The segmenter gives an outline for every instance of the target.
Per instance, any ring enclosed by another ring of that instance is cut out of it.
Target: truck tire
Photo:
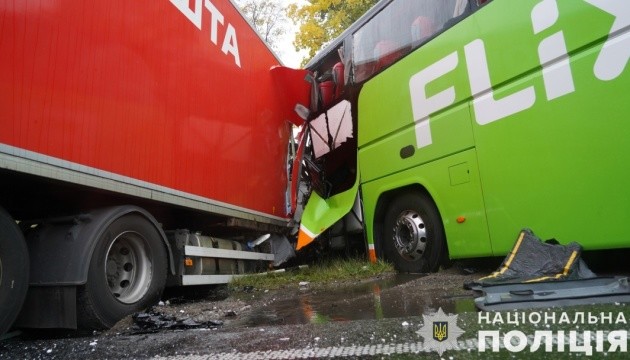
[[[22,233],[12,218],[4,209],[0,208],[0,322],[0,335],[6,333],[10,328],[19,313],[22,306],[28,289],[29,273],[29,258],[28,251],[24,237]]]
[[[129,214],[114,220],[99,237],[89,264],[87,283],[78,289],[77,300],[78,324],[81,329],[108,329],[125,316],[146,308],[158,302],[165,286],[167,271],[167,255],[160,234],[149,220],[137,214]]]
[[[434,203],[430,197],[423,193],[415,192],[409,192],[395,198],[390,204],[384,219],[383,246],[386,258],[393,263],[395,268],[400,272],[419,273],[435,272],[439,267],[445,245],[445,235],[441,218]]]

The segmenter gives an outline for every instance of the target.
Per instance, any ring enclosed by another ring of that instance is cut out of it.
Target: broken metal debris
[[[160,330],[177,330],[203,328],[215,328],[224,324],[222,320],[215,320],[197,321],[189,317],[178,318],[177,316],[165,314],[155,310],[155,308],[152,308],[147,311],[135,314],[132,317],[134,324],[132,330],[134,333],[141,332],[156,332]]]

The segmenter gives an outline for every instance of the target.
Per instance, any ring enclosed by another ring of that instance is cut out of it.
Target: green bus
[[[372,260],[383,257],[394,263],[398,270],[412,272],[436,271],[443,260],[504,255],[509,252],[521,228],[532,228],[541,239],[555,238],[561,243],[576,241],[586,250],[630,248],[630,86],[630,3],[618,0],[382,0],[309,62],[313,95],[308,109],[302,109],[307,122],[308,138],[303,164],[313,190],[302,215],[298,248],[304,247],[328,229],[330,241],[349,233],[363,234]]]

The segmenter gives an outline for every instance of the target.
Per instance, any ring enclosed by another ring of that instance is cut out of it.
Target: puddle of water
[[[399,274],[392,278],[353,286],[349,286],[329,291],[296,293],[294,296],[274,301],[265,306],[256,309],[239,325],[248,326],[256,326],[290,324],[322,323],[334,321],[344,321],[368,319],[396,318],[410,316],[418,316],[441,307],[445,313],[460,313],[468,311],[475,311],[473,296],[452,296],[445,290],[433,290],[429,292],[421,292],[415,286],[404,287],[398,286],[413,280],[418,279],[421,275]]]

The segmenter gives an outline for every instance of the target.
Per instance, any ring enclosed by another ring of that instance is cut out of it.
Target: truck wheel
[[[4,334],[9,329],[19,313],[27,293],[29,277],[29,257],[27,247],[22,233],[12,218],[4,209],[0,208],[0,322],[0,335]]]
[[[78,319],[79,327],[87,329],[103,329],[111,327],[126,315],[139,311],[158,302],[165,286],[167,270],[167,255],[160,235],[153,225],[142,216],[135,214],[128,214],[111,223],[98,239],[89,266],[87,283],[78,290]]]
[[[388,209],[384,221],[383,248],[387,259],[392,262],[397,270],[401,272],[433,272],[438,270],[444,249],[445,237],[442,221],[434,203],[428,196],[422,193],[411,192],[395,197]]]

